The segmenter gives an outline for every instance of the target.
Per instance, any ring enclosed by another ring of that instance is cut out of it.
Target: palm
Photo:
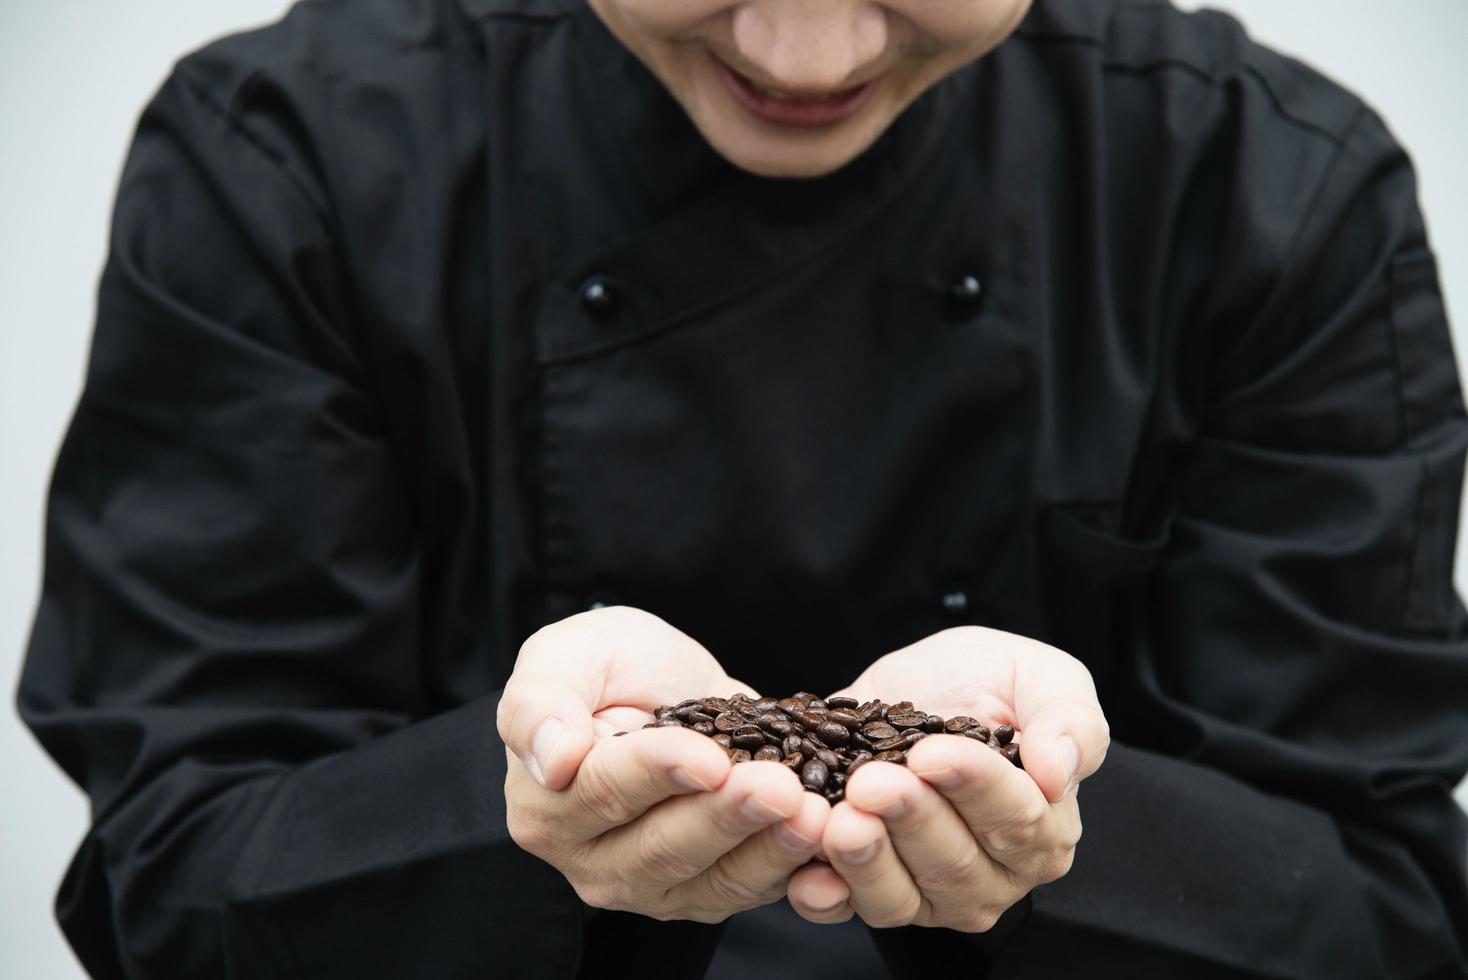
[[[1004,641],[980,645],[960,631],[947,631],[881,657],[840,694],[865,702],[877,697],[889,703],[910,699],[918,709],[945,716],[969,715],[989,724],[1014,724],[1017,714],[1017,689],[1021,686],[1015,658]]]

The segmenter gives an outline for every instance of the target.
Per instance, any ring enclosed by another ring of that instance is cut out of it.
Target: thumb
[[[553,674],[522,673],[517,671],[505,688],[498,708],[497,727],[506,747],[517,756],[534,779],[549,790],[560,790],[571,782],[595,739],[591,706],[580,692],[563,678]]]
[[[1035,705],[1020,718],[1022,729],[1020,752],[1024,768],[1051,803],[1057,803],[1069,796],[1083,779],[1095,772],[1104,759],[1109,743],[1109,727],[1095,700],[1059,697]]]

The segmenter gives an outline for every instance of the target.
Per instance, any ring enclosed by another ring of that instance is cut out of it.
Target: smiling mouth
[[[876,89],[880,79],[873,79],[859,85],[821,96],[796,95],[760,86],[719,59],[713,56],[715,67],[736,102],[748,112],[762,120],[776,125],[806,128],[815,128],[832,126],[856,114]]]

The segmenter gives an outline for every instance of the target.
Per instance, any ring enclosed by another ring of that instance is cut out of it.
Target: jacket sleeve
[[[444,711],[421,657],[424,564],[412,509],[350,328],[353,319],[320,193],[186,77],[175,73],[144,114],[121,181],[86,381],[49,488],[44,584],[19,691],[19,710],[44,746],[91,797],[93,821],[58,894],[58,918],[86,968],[96,977],[463,976],[567,975],[578,953],[581,907],[566,882],[510,842],[504,820],[505,752],[495,730],[496,690]]]
[[[1468,431],[1444,310],[1408,160],[1373,113],[1364,109],[1339,153],[1260,317],[1246,325],[1213,333],[1195,440],[1176,465],[1166,496],[1171,520],[1145,587],[1130,592],[1115,642],[1125,679],[1108,709],[1118,739],[1104,767],[1080,791],[1086,833],[1070,876],[1035,892],[1032,918],[1006,948],[994,976],[1063,975],[1067,952],[1086,945],[1119,976],[1444,977],[1464,975],[1468,933],[1464,816],[1451,795],[1468,767],[1468,621],[1452,584],[1453,553]]]

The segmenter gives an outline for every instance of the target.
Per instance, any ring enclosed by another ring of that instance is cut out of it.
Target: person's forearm
[[[561,876],[510,841],[504,819],[505,752],[495,729],[496,694],[287,772],[225,786],[225,768],[182,763],[161,774],[99,819],[78,857],[59,904],[63,924],[97,977],[297,976],[359,978],[370,976],[572,976],[580,949],[582,906]]]
[[[1203,766],[1114,743],[1104,766],[1081,789],[1080,804],[1086,832],[1070,875],[1034,891],[1034,912],[1000,952],[992,978],[1051,975],[1044,964],[1074,964],[1077,944],[1096,947],[1092,976],[1138,977],[1145,961],[1172,976],[1372,977],[1460,976],[1462,966],[1449,913],[1406,847],[1384,849],[1370,861],[1343,841],[1337,820],[1327,813],[1258,789]],[[1398,907],[1416,908],[1421,918],[1411,923],[1395,920],[1370,899],[1378,891],[1392,891]],[[1452,834],[1454,813],[1423,810],[1418,819],[1441,819],[1444,835]],[[1136,950],[1108,966],[1105,948]],[[1352,835],[1377,836],[1352,826]]]

